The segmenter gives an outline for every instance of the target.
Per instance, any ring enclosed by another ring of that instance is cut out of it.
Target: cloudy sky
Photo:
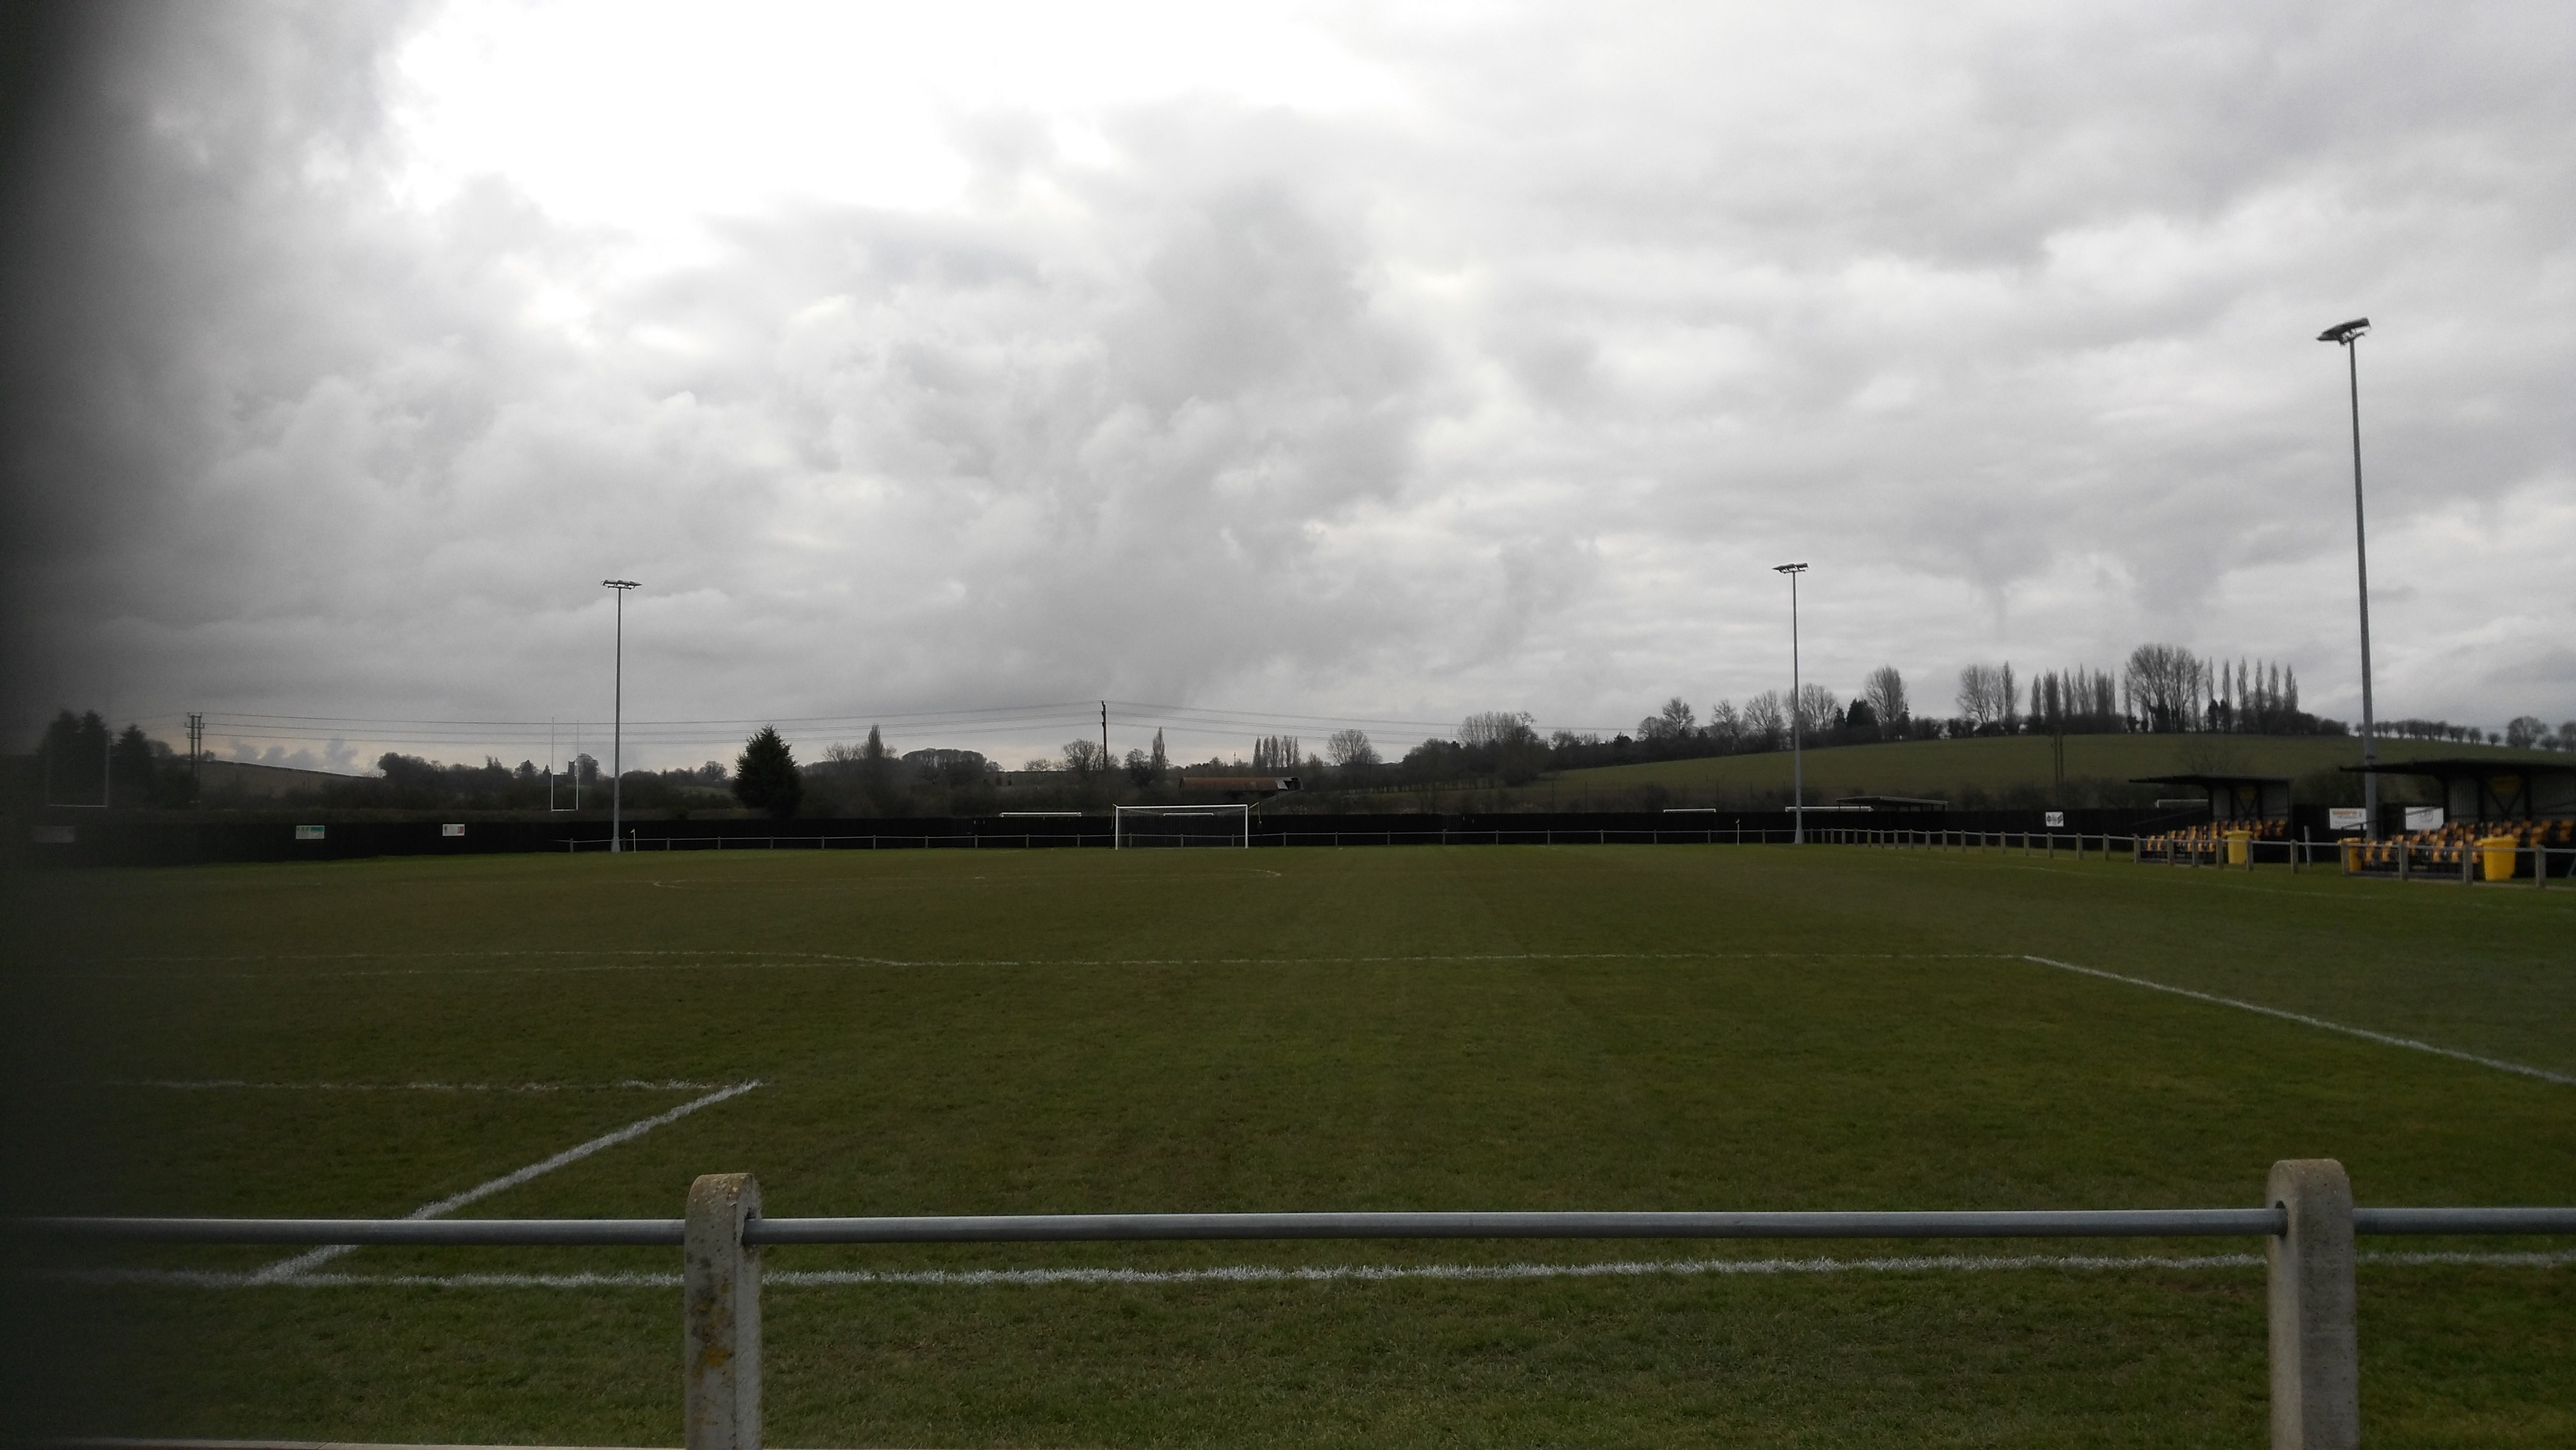
[[[1787,560],[1810,562],[1801,599],[1807,677],[1849,695],[1882,662],[1944,713],[1963,664],[2110,667],[2145,640],[2290,663],[2321,713],[2358,714],[2347,377],[2320,327],[2368,314],[2360,356],[2380,714],[2576,717],[2576,141],[2576,10],[2562,4],[1744,5],[459,4],[88,6],[57,25],[11,153],[6,546],[18,647],[9,749],[57,706],[104,707],[174,737],[180,711],[208,712],[216,751],[363,767],[379,750],[543,760],[547,720],[599,734],[610,711],[611,575],[629,577],[625,703],[651,765],[729,756],[746,723],[776,718],[809,753],[883,720],[895,745],[975,744],[1013,762],[1071,739],[1105,696],[1120,750],[1163,722],[1181,755],[1360,721],[1395,749],[1474,710],[1525,709],[1543,724],[1615,730],[1677,692],[1699,706],[1788,683]]]

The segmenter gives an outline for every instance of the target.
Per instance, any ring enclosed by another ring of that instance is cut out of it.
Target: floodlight
[[[2366,838],[2378,840],[2378,777],[2375,771],[2375,735],[2367,588],[2366,531],[2364,526],[2361,439],[2358,410],[2357,339],[2369,329],[2369,319],[2363,317],[2337,325],[2320,333],[2317,340],[2342,344],[2346,349],[2350,390],[2356,537],[2356,553],[2360,627],[2362,703],[2362,746],[2365,788]]]
[[[1798,576],[1810,568],[1805,561],[1774,566],[1775,571],[1788,576],[1792,589],[1793,686],[1789,713],[1792,732],[1793,762],[1793,844],[1803,844],[1803,782],[1801,712],[1802,683],[1799,656],[1798,623]]]
[[[622,823],[622,612],[625,593],[641,586],[635,581],[622,579],[602,580],[602,586],[616,591],[617,613],[613,697],[612,789],[612,813],[610,851],[616,853],[622,850],[620,835]]]

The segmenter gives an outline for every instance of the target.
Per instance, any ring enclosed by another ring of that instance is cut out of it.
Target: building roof
[[[2576,762],[2565,763],[2516,758],[2474,757],[2420,759],[2338,767],[2348,773],[2410,774],[2445,780],[2460,778],[2525,775],[2576,775]]]
[[[2289,785],[2292,778],[2284,776],[2267,776],[2202,773],[2179,774],[2132,778],[2129,783],[2187,785],[2208,788],[2224,788],[2248,785]]]

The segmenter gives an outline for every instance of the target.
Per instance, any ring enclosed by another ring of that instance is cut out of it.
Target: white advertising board
[[[2329,812],[2329,824],[2332,831],[2339,832],[2364,830],[2367,825],[2367,813],[2363,807],[2330,807]]]
[[[2061,811],[2049,811],[2044,813],[2044,824],[2051,828],[2062,828],[2065,824],[2065,813]]]
[[[466,833],[465,825],[461,823],[447,823],[441,825],[441,834],[443,838],[462,838]]]
[[[2444,808],[2437,806],[2408,806],[2405,811],[2405,829],[2410,832],[2436,830],[2444,825]]]

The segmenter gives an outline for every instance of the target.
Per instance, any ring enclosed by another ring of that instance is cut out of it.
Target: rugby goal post
[[[1250,844],[1249,825],[1252,808],[1249,802],[1172,805],[1113,805],[1113,849],[1124,849],[1129,841],[1124,822],[1130,814],[1146,816],[1220,818],[1231,813],[1240,819],[1240,847],[1248,849]]]

